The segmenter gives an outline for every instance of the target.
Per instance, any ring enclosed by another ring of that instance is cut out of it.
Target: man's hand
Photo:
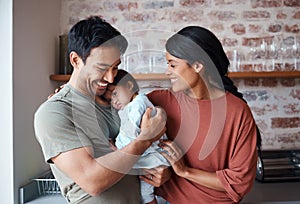
[[[152,109],[148,107],[142,118],[141,125],[141,133],[138,139],[145,140],[149,140],[147,141],[153,142],[157,140],[165,133],[166,129],[165,124],[166,126],[166,114],[164,110],[162,108],[156,107],[156,115],[152,117],[151,118],[151,113]]]

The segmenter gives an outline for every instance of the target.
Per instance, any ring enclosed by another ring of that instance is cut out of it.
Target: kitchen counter
[[[42,196],[38,198],[26,203],[27,204],[54,204],[52,203],[59,204],[67,204],[67,202],[63,197],[62,195],[50,195],[46,196]],[[164,200],[159,198],[158,200],[158,204],[164,204],[165,202]]]
[[[252,189],[245,197],[241,203],[244,204],[296,204],[300,204],[300,182],[289,182],[267,183],[261,183],[256,181]],[[25,203],[27,204],[67,204],[66,200],[60,195],[52,195],[48,196],[42,196],[38,198]]]
[[[57,194],[53,195],[41,196],[31,201],[25,203],[28,204],[67,204],[67,202],[65,198],[61,195],[60,194]]]
[[[287,203],[294,204],[300,204],[300,182],[279,182],[267,183],[263,183],[256,181],[253,188],[252,189],[245,197],[241,203],[247,204],[262,203],[278,203],[283,204]]]

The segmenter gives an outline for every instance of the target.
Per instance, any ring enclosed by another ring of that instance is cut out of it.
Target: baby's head
[[[114,77],[114,82],[108,85],[107,90],[104,97],[110,99],[111,104],[115,109],[119,110],[124,108],[128,103],[132,101],[133,97],[138,93],[139,89],[139,87],[136,81],[131,74],[130,75],[127,71],[120,69],[119,69],[115,78]]]

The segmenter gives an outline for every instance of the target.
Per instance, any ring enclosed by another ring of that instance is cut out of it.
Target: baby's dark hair
[[[134,78],[131,74],[126,71],[122,69],[119,69],[116,76],[115,75],[114,81],[109,85],[120,86],[125,86],[129,83],[127,82],[132,82],[133,86],[132,92],[135,93],[139,92],[139,87],[136,80]]]

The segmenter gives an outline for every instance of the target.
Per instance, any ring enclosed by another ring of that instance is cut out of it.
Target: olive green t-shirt
[[[93,148],[95,158],[99,157],[112,152],[107,139],[114,138],[118,135],[120,121],[117,114],[110,106],[101,106],[97,104],[91,99],[75,90],[68,84],[63,89],[41,105],[35,114],[34,125],[36,137],[42,148],[45,160],[50,164],[53,173],[61,189],[63,195],[69,203],[87,203],[92,204],[96,203],[121,204],[129,204],[140,203],[140,195],[139,184],[137,176],[131,175],[127,175],[116,184],[98,196],[92,197],[82,190],[77,184],[61,171],[52,163],[51,159],[61,153],[85,146],[89,146]]]

